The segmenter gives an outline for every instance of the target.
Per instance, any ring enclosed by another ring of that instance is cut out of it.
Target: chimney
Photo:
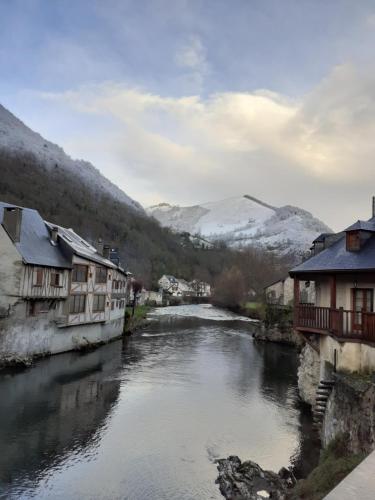
[[[99,238],[97,244],[97,251],[100,255],[104,255],[103,254],[104,247],[102,238]]]
[[[372,199],[372,217],[375,217],[375,196],[373,196]]]
[[[104,245],[103,250],[103,254],[102,254],[104,258],[109,259],[110,259],[110,255],[111,249],[109,245]]]
[[[3,220],[2,224],[11,239],[15,243],[20,241],[21,228],[22,218],[22,209],[18,207],[4,207]]]
[[[58,230],[58,229],[55,225],[51,230],[51,241],[53,244],[57,244]]]

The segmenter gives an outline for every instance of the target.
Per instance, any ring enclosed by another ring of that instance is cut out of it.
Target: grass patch
[[[291,500],[298,500],[302,499],[313,500],[321,500],[365,458],[365,454],[359,454],[355,455],[348,452],[346,444],[348,439],[346,435],[342,434],[333,440],[323,452],[318,465],[309,475],[306,479],[299,481],[288,497]]]
[[[151,308],[150,306],[146,305],[140,305],[135,307],[134,316],[132,314],[132,307],[126,307],[125,317],[124,332],[130,332],[140,327],[143,323],[147,315]]]

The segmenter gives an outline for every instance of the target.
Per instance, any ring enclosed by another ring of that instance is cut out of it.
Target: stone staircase
[[[317,430],[321,429],[326,410],[327,402],[333,388],[335,382],[332,380],[320,380],[316,393],[316,400],[315,405],[313,409],[313,418],[314,426]]]

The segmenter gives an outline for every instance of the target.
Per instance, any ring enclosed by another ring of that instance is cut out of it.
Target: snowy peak
[[[171,228],[176,231],[186,231],[192,234],[198,234],[212,241],[217,240],[225,240],[230,246],[257,246],[285,254],[291,252],[302,254],[307,250],[317,235],[323,232],[330,232],[328,227],[310,213],[297,207],[287,206],[277,208],[248,195],[234,197],[223,200],[187,207],[172,206],[167,204],[161,204],[149,208],[147,212],[154,217],[163,225]]]
[[[30,154],[34,156],[40,164],[44,166],[48,169],[56,168],[61,168],[67,171],[89,186],[95,191],[99,193],[106,193],[118,201],[122,202],[134,209],[140,211],[144,211],[140,204],[133,200],[120,189],[106,178],[91,163],[80,160],[74,160],[67,155],[62,148],[46,140],[39,134],[33,131],[21,121],[0,104],[0,151],[17,156],[20,154]]]

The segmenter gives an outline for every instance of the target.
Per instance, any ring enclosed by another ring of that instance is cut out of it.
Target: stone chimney
[[[20,242],[21,227],[22,221],[22,209],[18,207],[4,207],[3,220],[2,224],[7,233],[14,243]]]
[[[104,258],[109,259],[110,259],[111,247],[108,245],[104,245],[103,250],[103,254],[102,254]]]
[[[51,241],[53,244],[57,244],[58,233],[58,229],[55,225],[51,230]]]
[[[103,255],[104,246],[102,238],[99,238],[97,244],[97,252],[101,255]]]

